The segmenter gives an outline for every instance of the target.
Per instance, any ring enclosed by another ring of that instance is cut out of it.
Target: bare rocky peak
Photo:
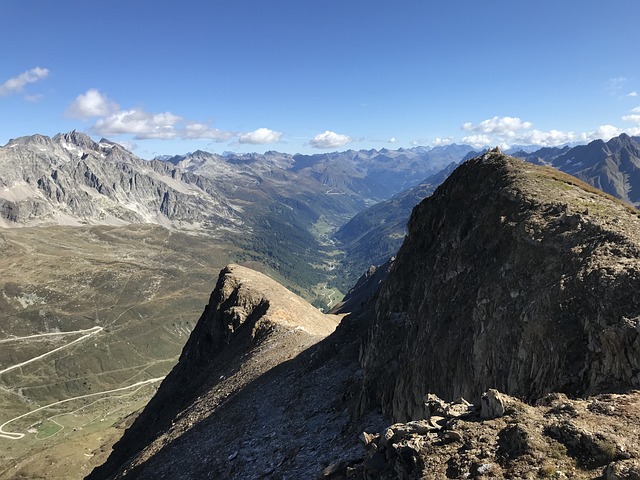
[[[326,411],[335,399],[331,392],[332,382],[343,380],[354,371],[350,369],[320,372],[303,387],[306,369],[324,363],[327,358],[309,354],[311,348],[336,329],[339,317],[323,314],[299,297],[262,274],[237,265],[230,265],[221,271],[217,285],[204,312],[183,351],[178,364],[162,384],[157,394],[118,444],[105,466],[95,470],[89,478],[121,477],[127,473],[138,478],[247,478],[267,471],[275,464],[285,462],[285,456],[300,468],[309,470],[309,462],[294,458],[308,432],[298,425],[296,432],[291,431],[291,419],[307,415],[307,421],[318,435],[314,442],[328,441],[334,431],[318,432],[323,426],[349,423],[347,413],[331,420]],[[252,465],[233,466],[250,455],[257,455],[266,444],[273,454],[269,462],[257,461]],[[324,375],[331,379],[323,386],[316,382]],[[303,408],[296,408],[297,402],[304,402]],[[310,395],[309,389],[320,389]],[[211,436],[212,427],[217,433]]]
[[[554,169],[534,166],[494,151],[462,164],[429,198],[413,209],[408,234],[378,300],[375,323],[363,352],[365,403],[380,404],[386,413],[400,421],[424,416],[423,394],[430,391],[448,400],[462,396],[474,402],[490,387],[531,401],[553,391],[583,395],[640,386],[640,221],[636,209]]]
[[[54,136],[52,139],[54,142],[71,144],[84,149],[89,150],[96,150],[100,145],[94,141],[86,134],[74,130],[65,134],[60,133]]]
[[[85,134],[74,131],[51,138],[39,135],[13,140],[0,149],[0,226],[12,227],[54,224],[71,225],[94,224],[121,225],[132,223],[153,223],[169,226],[187,226],[212,224],[225,228],[235,228],[242,223],[232,207],[209,180],[197,177],[183,178],[180,172],[169,164],[160,162],[146,162],[115,143],[102,140],[98,143]]]
[[[50,145],[52,144],[52,139],[44,135],[38,134],[33,134],[35,135],[19,137],[15,139],[10,139],[6,146],[9,147],[14,146],[31,144]]]

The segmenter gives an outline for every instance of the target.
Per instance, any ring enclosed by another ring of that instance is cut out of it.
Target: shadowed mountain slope
[[[637,394],[605,395],[574,403],[557,396],[548,397],[535,409],[496,392],[482,393],[493,387],[531,401],[557,390],[580,396],[640,387],[640,223],[637,210],[570,176],[491,151],[460,166],[436,192],[413,210],[407,237],[380,292],[344,320],[334,333],[322,340],[335,321],[321,318],[267,279],[234,266],[223,271],[209,304],[184,351],[178,365],[104,465],[89,478],[311,478],[318,475],[322,478],[460,478],[492,472],[496,478],[519,478],[550,470],[549,455],[557,468],[569,469],[576,478],[590,478],[603,472],[633,472],[640,453],[630,439],[632,423],[640,419]],[[379,435],[360,434],[367,454],[359,453],[355,440],[360,431],[381,431],[379,408],[393,420],[419,419],[411,423],[394,425]],[[358,287],[369,292],[366,282],[378,283],[377,275],[368,275]],[[598,432],[598,416],[606,413],[609,427]],[[448,403],[461,395],[484,407],[477,409],[462,400]]]

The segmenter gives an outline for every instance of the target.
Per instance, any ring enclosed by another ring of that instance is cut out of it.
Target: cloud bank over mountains
[[[484,120],[477,124],[467,122],[462,125],[462,130],[471,134],[462,137],[461,142],[476,147],[498,145],[508,148],[514,145],[537,145],[543,147],[556,146],[576,142],[587,142],[597,139],[608,140],[623,133],[626,133],[633,136],[640,135],[640,106],[631,110],[629,115],[622,116],[621,121],[635,123],[633,127],[622,128],[611,125],[602,125],[593,131],[583,132],[564,131],[553,129],[545,131],[534,129],[532,122],[524,121],[517,117],[501,117],[495,116],[489,119]]]
[[[96,89],[89,89],[74,100],[66,110],[67,116],[83,120],[96,119],[90,129],[92,133],[107,137],[130,135],[134,140],[157,139],[210,140],[216,142],[225,142],[235,140],[238,144],[259,145],[281,142],[286,133],[263,127],[247,132],[224,131],[207,124],[185,119],[168,111],[156,113],[146,111],[140,108],[122,109],[118,104]],[[514,145],[556,146],[576,142],[586,142],[596,139],[608,140],[623,133],[640,136],[640,107],[635,107],[620,119],[635,125],[623,128],[608,124],[599,126],[596,130],[585,132],[564,131],[556,129],[540,130],[535,128],[532,122],[509,116],[494,116],[476,123],[466,122],[460,127],[465,134],[459,141],[477,148],[496,145],[508,148]],[[349,135],[327,130],[310,139],[308,144],[315,149],[338,149],[354,141]],[[49,73],[44,69],[33,69],[19,81],[13,81],[9,87],[5,87],[10,81],[5,82],[2,87],[15,89],[29,80]],[[452,136],[437,137],[431,141],[431,146],[441,146],[453,143],[457,140]],[[396,143],[397,139],[393,136],[388,143]]]
[[[240,144],[260,145],[280,142],[284,133],[264,127],[260,127],[253,131],[243,132],[225,131],[203,123],[186,119],[169,111],[156,113],[146,111],[141,108],[122,109],[117,103],[109,99],[106,94],[92,88],[80,95],[67,107],[66,116],[83,120],[96,119],[90,130],[94,134],[109,137],[124,135],[131,135],[134,140],[159,139],[208,140],[216,142],[226,142],[234,139]],[[346,137],[338,135],[338,137],[325,140],[325,144],[344,145]],[[319,145],[323,143],[320,139]]]
[[[137,108],[123,110],[118,104],[96,89],[92,88],[77,97],[68,107],[66,113],[69,117],[88,120],[98,117],[90,128],[91,132],[105,137],[123,135],[132,135],[135,140],[156,139],[189,139],[194,140],[205,139],[217,142],[224,142],[236,138],[238,143],[249,144],[266,144],[279,142],[283,133],[262,127],[252,132],[234,132],[221,130],[199,122],[191,121],[167,111],[156,113]]]
[[[85,131],[104,137],[112,137],[121,142],[144,140],[206,140],[218,143],[228,142],[232,145],[262,145],[287,142],[287,136],[294,134],[262,126],[252,131],[235,131],[216,128],[212,124],[194,120],[168,111],[160,112],[148,111],[141,107],[125,108],[96,88],[89,88],[69,104],[64,113],[67,118],[90,122]],[[595,139],[608,140],[623,133],[635,136],[640,135],[640,105],[629,110],[619,118],[623,125],[603,124],[591,131],[580,132],[557,129],[542,130],[534,127],[534,122],[515,116],[494,116],[477,122],[466,122],[461,125],[462,135],[427,136],[409,143],[413,145],[430,145],[436,147],[458,142],[478,148],[497,145],[507,148],[516,145],[556,146],[571,143],[588,142]],[[31,93],[26,90],[29,85],[38,83],[50,76],[50,69],[37,66],[11,77],[0,84],[0,98],[22,93],[25,100],[32,102],[39,101],[45,96],[41,93]],[[370,138],[356,137],[326,129],[310,138],[304,138],[305,144],[315,149],[339,149],[351,143],[359,143],[363,141],[376,142]],[[638,95],[637,91],[627,88],[627,78],[610,78],[603,90],[620,101],[633,101]],[[394,144],[400,142],[394,135],[382,143]]]

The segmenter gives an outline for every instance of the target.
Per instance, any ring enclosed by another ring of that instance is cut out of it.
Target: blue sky
[[[366,148],[391,148],[458,143],[479,145],[552,144],[611,137],[624,131],[640,136],[640,2],[636,0],[490,1],[268,0],[152,0],[1,0],[0,13],[0,145],[15,137],[37,133],[49,135],[74,129],[125,144],[143,158],[196,150],[312,152]]]

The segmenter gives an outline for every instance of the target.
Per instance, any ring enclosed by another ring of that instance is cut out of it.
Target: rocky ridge
[[[422,395],[429,391],[449,400],[462,396],[474,402],[490,387],[531,401],[555,390],[581,396],[640,385],[640,221],[636,209],[554,169],[537,167],[496,152],[491,152],[461,165],[437,191],[413,210],[408,234],[378,300],[375,322],[363,349],[366,396],[396,420],[419,418],[425,414]]]
[[[601,190],[625,201],[637,207],[640,203],[640,137],[631,137],[625,133],[606,142],[602,140],[595,140],[586,145],[580,145],[573,148],[545,148],[531,153],[519,152],[513,155],[538,164],[551,166],[570,174],[592,185]]]
[[[304,469],[308,463],[297,457],[299,438],[305,434],[302,425],[293,425],[300,420],[320,430],[322,423],[345,425],[350,417],[340,410],[330,413],[334,399],[330,392],[333,382],[347,381],[354,368],[343,370],[323,365],[324,373],[316,372],[312,385],[301,382],[312,364],[317,367],[328,358],[314,355],[316,344],[332,332],[338,324],[339,317],[324,314],[261,273],[231,264],[222,271],[209,303],[182,353],[178,364],[164,381],[158,392],[114,450],[107,463],[88,478],[105,478],[117,471],[116,477],[133,475],[137,478],[179,477],[184,478],[251,478],[250,473],[263,473],[290,461],[289,467]],[[258,451],[267,442],[276,450],[270,462],[260,462]],[[318,389],[304,409],[297,413],[294,404],[309,395],[311,388]],[[328,377],[323,388],[317,383],[322,376]],[[333,429],[327,429],[322,438],[333,435]],[[183,460],[178,461],[167,452],[172,452]],[[210,436],[211,428],[216,429],[218,435]],[[255,460],[241,465],[249,456]],[[224,459],[215,456],[224,450]]]
[[[236,267],[223,272],[208,308],[193,333],[179,363],[106,463],[89,478],[314,478],[578,478],[637,479],[639,406],[640,362],[640,223],[637,210],[570,176],[491,151],[460,166],[432,195],[413,210],[407,237],[381,289],[343,320],[333,335],[305,344],[294,342],[295,356],[286,356],[284,348],[267,363],[248,339],[272,337],[247,334],[265,313],[258,307],[261,294],[236,295],[224,284]],[[358,287],[371,297],[367,284],[379,283],[373,270]],[[239,388],[225,387],[233,376],[253,381],[235,383]],[[249,364],[255,357],[262,368],[257,378]],[[243,313],[236,329],[236,308]],[[278,299],[290,296],[279,290]]]

